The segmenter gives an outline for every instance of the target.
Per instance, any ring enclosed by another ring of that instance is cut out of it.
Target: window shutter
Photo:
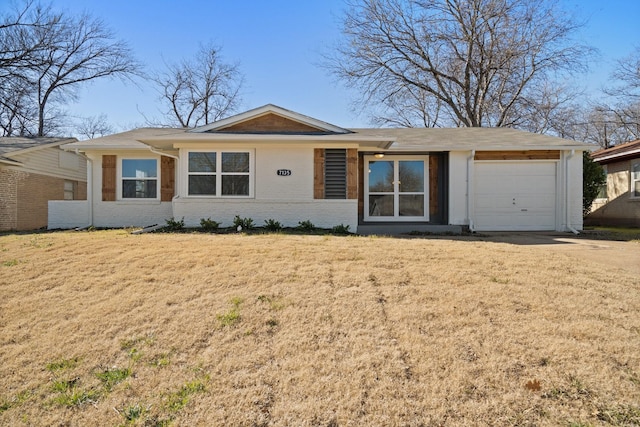
[[[347,149],[347,199],[358,199],[358,158],[357,149],[353,148],[354,149]]]
[[[347,195],[347,157],[345,149],[325,149],[325,199],[346,199]]]
[[[175,193],[175,159],[165,156],[161,156],[161,201],[171,201]]]
[[[314,199],[324,199],[324,186],[325,180],[324,167],[324,163],[325,149],[314,149]]]
[[[116,155],[102,155],[102,201],[116,201]]]

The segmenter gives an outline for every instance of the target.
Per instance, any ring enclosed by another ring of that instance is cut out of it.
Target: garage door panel
[[[475,195],[474,202],[475,212],[474,217],[476,229],[483,231],[528,230],[555,230],[556,192],[556,162],[519,162],[499,161],[497,162],[476,162],[475,167]]]

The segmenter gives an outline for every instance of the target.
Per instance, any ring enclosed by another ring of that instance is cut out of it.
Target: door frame
[[[379,222],[429,222],[429,211],[430,205],[429,200],[429,155],[394,155],[385,154],[383,158],[377,158],[373,155],[367,155],[363,156],[363,164],[364,186],[363,190],[364,208],[363,217],[364,221]],[[369,215],[369,162],[377,162],[387,161],[394,161],[394,179],[393,184],[394,188],[393,192],[394,200],[394,216],[373,216]],[[424,192],[409,192],[409,194],[423,194],[423,216],[400,216],[398,211],[399,207],[399,197],[402,193],[400,192],[398,176],[399,173],[398,162],[403,160],[414,161],[418,160],[423,162],[424,166],[423,173]]]

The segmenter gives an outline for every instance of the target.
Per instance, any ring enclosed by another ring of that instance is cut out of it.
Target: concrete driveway
[[[495,232],[493,233],[483,233],[478,236],[479,240],[484,240],[530,246],[535,250],[540,250],[563,253],[571,257],[575,257],[578,262],[582,263],[586,262],[600,264],[605,268],[618,268],[640,276],[640,242],[634,241],[619,241],[595,239],[589,239],[587,235],[575,236],[568,233],[515,232]]]

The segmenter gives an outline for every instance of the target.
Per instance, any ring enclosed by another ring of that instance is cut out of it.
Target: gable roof
[[[189,131],[193,133],[212,132],[255,133],[311,134],[334,133],[344,134],[351,131],[328,123],[272,104],[268,104],[263,106],[223,119],[207,125],[195,128]],[[270,118],[269,122],[264,118]],[[275,119],[275,123],[269,123]]]
[[[77,141],[77,139],[73,138],[45,137],[0,137],[0,162],[15,165],[20,165],[21,163],[11,158],[12,156],[23,154],[40,149],[56,147],[66,143]]]
[[[594,145],[552,136],[527,132],[509,128],[372,128],[352,129],[342,128],[269,104],[196,129],[172,128],[142,128],[91,140],[66,144],[63,149],[99,150],[175,150],[187,144],[229,143],[252,143],[259,142],[283,144],[294,143],[345,144],[365,150],[384,150],[404,152],[492,150],[569,150],[590,151]]]
[[[640,139],[637,140],[594,152],[591,156],[594,161],[604,163],[608,163],[616,160],[620,160],[637,157],[640,158]]]
[[[462,127],[458,128],[380,128],[350,129],[355,133],[363,136],[380,137],[390,139],[394,141],[389,148],[390,150],[407,151],[422,151],[426,150],[441,151],[470,150],[546,150],[550,149],[561,150],[574,150],[589,151],[593,145],[585,143],[542,134],[533,133],[510,128],[493,128]]]

